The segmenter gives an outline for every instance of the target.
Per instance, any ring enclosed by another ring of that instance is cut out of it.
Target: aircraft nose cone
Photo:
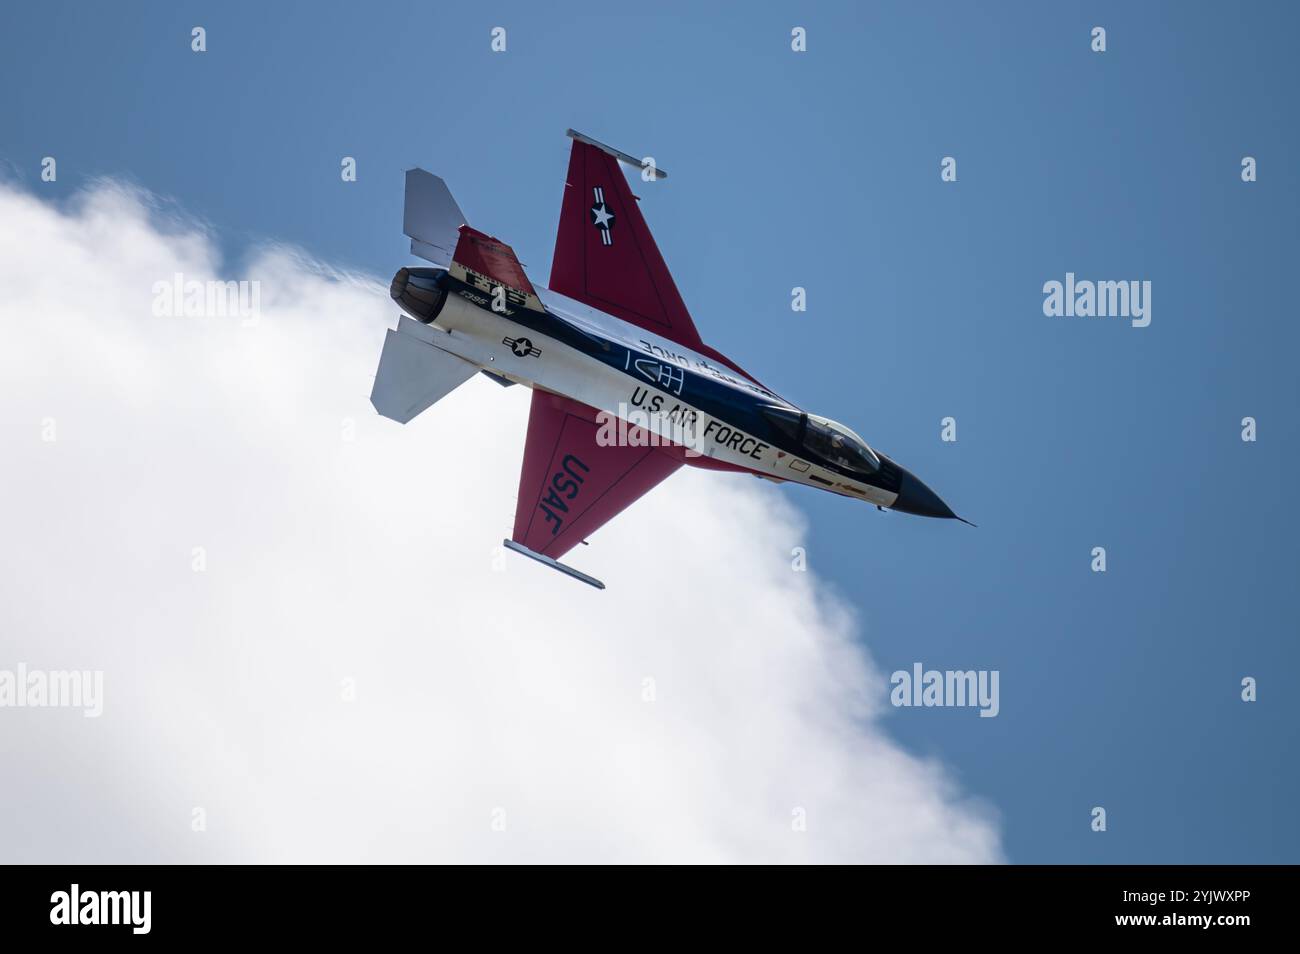
[[[918,478],[905,468],[899,467],[900,475],[900,487],[897,500],[893,503],[891,509],[915,515],[937,518],[960,519],[937,494]]]

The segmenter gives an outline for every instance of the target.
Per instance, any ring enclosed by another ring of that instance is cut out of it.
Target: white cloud
[[[261,251],[241,276],[262,281],[262,319],[153,317],[153,284],[163,279],[216,277],[222,264],[204,231],[161,214],[150,198],[104,182],[62,210],[0,185],[0,494],[5,514],[0,563],[0,668],[104,669],[104,716],[93,720],[69,710],[0,709],[0,860],[53,862],[419,860],[765,861],[1000,861],[1002,847],[991,813],[962,796],[937,765],[904,753],[879,724],[889,685],[856,644],[854,615],[810,574],[789,569],[804,527],[779,490],[742,477],[684,469],[569,557],[610,585],[601,593],[509,553],[494,571],[494,550],[511,526],[528,394],[476,378],[405,428],[375,416],[367,398],[384,331],[396,313],[383,281],[332,274],[281,248]],[[207,832],[190,831],[194,806],[207,811]],[[206,549],[207,572],[192,571],[193,547]],[[342,680],[355,679],[357,701],[341,701]],[[792,831],[794,810],[806,811],[807,832]],[[644,679],[654,679],[656,702],[642,701]],[[505,832],[491,829],[495,809],[504,810]],[[57,440],[41,440],[51,418]]]

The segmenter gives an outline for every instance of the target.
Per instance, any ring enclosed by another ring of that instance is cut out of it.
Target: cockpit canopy
[[[779,431],[796,442],[809,457],[849,472],[868,476],[880,470],[880,460],[873,450],[861,438],[848,428],[831,420],[784,407],[767,406],[762,409],[765,416]]]

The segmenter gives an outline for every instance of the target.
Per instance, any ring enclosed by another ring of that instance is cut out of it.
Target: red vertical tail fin
[[[537,311],[544,310],[522,266],[510,246],[467,225],[462,225],[459,230],[459,237],[449,269],[451,276],[465,282],[490,295],[500,295],[503,309],[511,305],[527,307]]]

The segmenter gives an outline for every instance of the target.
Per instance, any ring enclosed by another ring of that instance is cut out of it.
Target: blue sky
[[[745,4],[657,4],[623,15],[610,4],[45,4],[9,10],[0,49],[0,162],[39,195],[66,196],[99,175],[130,179],[210,222],[235,262],[259,241],[285,241],[385,278],[408,259],[400,230],[402,169],[418,164],[444,175],[473,224],[510,242],[537,281],[547,277],[571,127],[661,164],[669,179],[640,187],[644,211],[704,338],[789,398],[847,424],[923,478],[979,529],[888,514],[791,487],[786,494],[810,518],[809,563],[859,609],[862,639],[882,668],[999,669],[1002,713],[992,720],[961,709],[897,710],[887,726],[911,751],[943,759],[963,787],[997,808],[1013,862],[1295,862],[1300,844],[1295,638],[1296,522],[1287,473],[1296,471],[1297,337],[1290,280],[1297,250],[1296,10],[1286,4]],[[1069,272],[1086,279],[1152,281],[1152,325],[1044,317],[1042,285]],[[58,158],[58,182],[39,183],[40,159]],[[1242,677],[1259,679],[1259,702],[1239,701]],[[808,289],[808,312],[790,312],[791,287]],[[791,27],[807,28],[808,52],[790,52]],[[958,182],[940,182],[941,157],[957,158]],[[507,53],[490,52],[491,27],[507,28]],[[1108,832],[1089,830],[1091,807],[1107,808]],[[340,181],[341,157],[357,158],[358,182]],[[1107,548],[1107,573],[1089,571],[1092,547]],[[1240,160],[1257,157],[1259,181],[1241,182]],[[1106,27],[1108,51],[1090,51],[1089,30]],[[939,441],[943,417],[957,418],[957,443]],[[1258,442],[1239,439],[1244,416],[1259,420]],[[206,27],[208,52],[189,50],[194,25]]]

